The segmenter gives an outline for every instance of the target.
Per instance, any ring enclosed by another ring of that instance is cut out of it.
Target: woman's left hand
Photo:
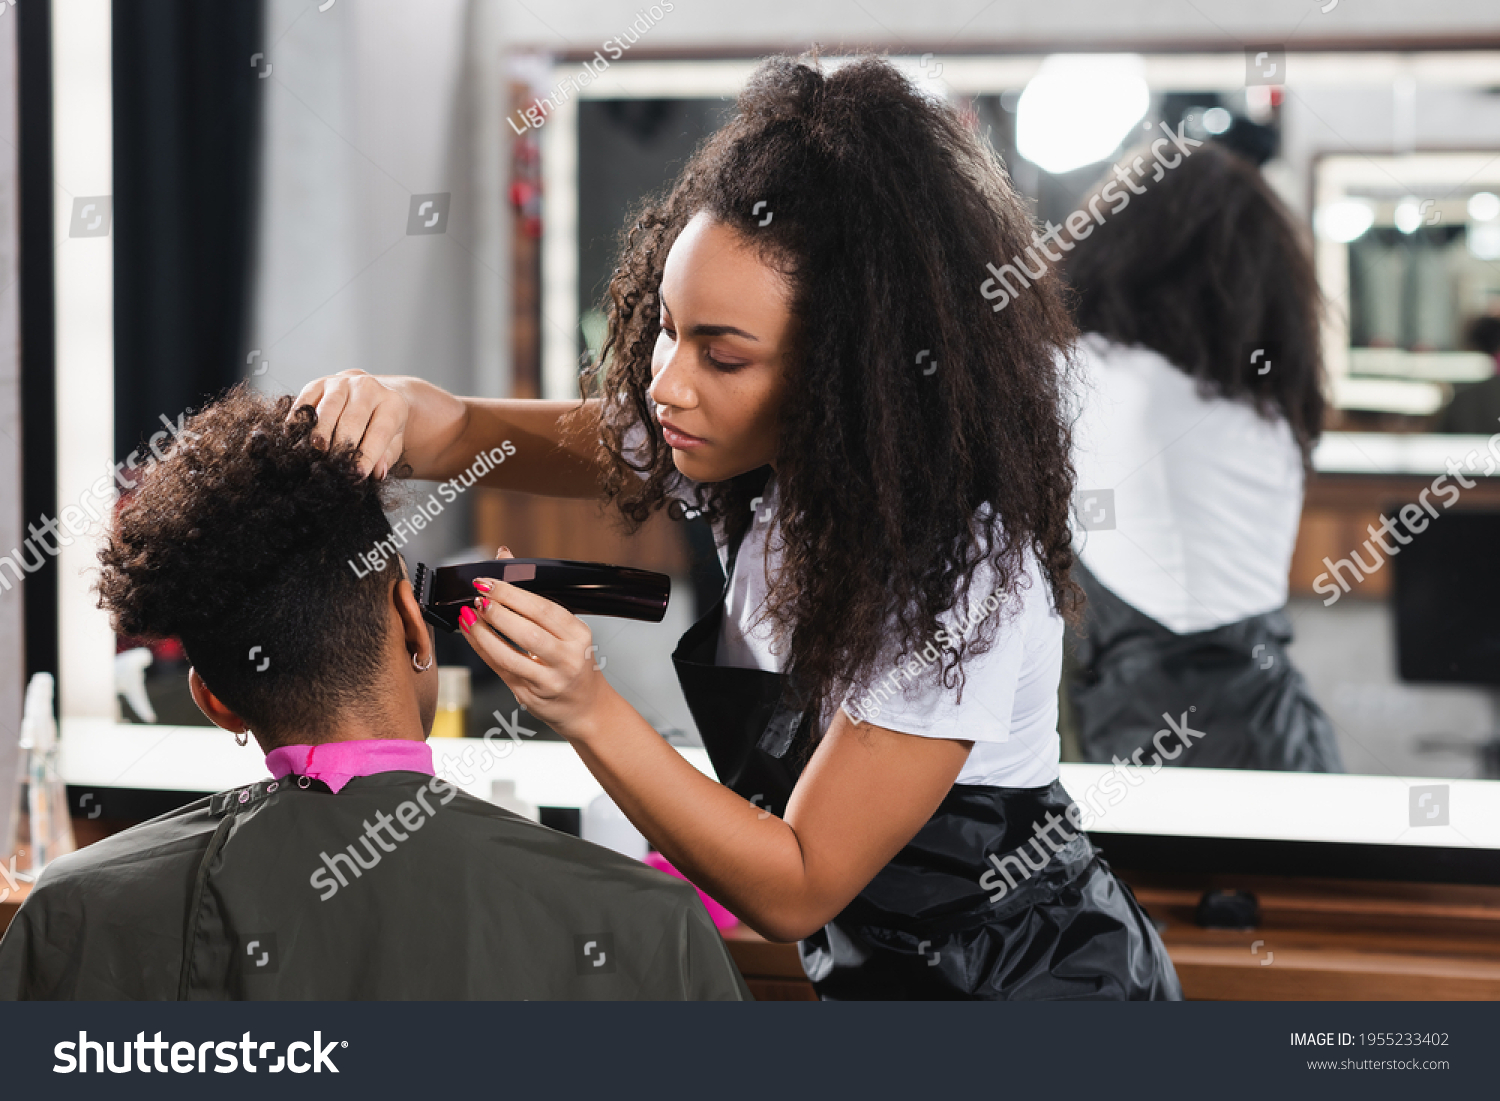
[[[566,737],[570,728],[580,726],[605,698],[611,687],[602,675],[590,628],[580,619],[553,601],[491,577],[476,580],[476,606],[461,613],[461,630],[471,646],[502,679],[525,709]],[[515,557],[503,545],[496,558]],[[502,634],[527,651],[523,654],[505,641]]]

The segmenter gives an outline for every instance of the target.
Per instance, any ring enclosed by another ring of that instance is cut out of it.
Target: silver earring
[[[423,672],[431,668],[434,658],[430,656],[426,664],[419,664],[417,654],[413,653],[411,656],[413,666],[416,671]]]
[[[248,745],[249,733],[248,729],[236,733],[235,740],[238,746],[243,747]]]

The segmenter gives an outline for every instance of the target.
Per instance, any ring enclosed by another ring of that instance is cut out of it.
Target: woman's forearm
[[[768,939],[791,942],[809,934],[827,920],[811,886],[796,833],[785,821],[743,798],[696,769],[662,738],[613,688],[588,731],[575,731],[569,738],[580,757],[625,814],[658,850],[698,886]]]
[[[598,497],[601,454],[598,443],[579,432],[564,432],[560,418],[580,407],[578,401],[527,399],[489,399],[455,396],[425,380],[408,376],[387,376],[379,381],[403,394],[409,407],[402,458],[412,466],[414,478],[444,482],[472,467],[478,454],[496,448],[509,439],[515,451],[480,480],[482,485],[561,497]]]

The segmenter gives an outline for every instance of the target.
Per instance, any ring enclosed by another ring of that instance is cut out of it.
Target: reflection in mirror
[[[1208,488],[1236,439],[1211,418],[1200,455],[1176,468],[1191,488],[1153,520],[1152,537],[1124,528],[1136,503],[1124,489],[1113,504],[1117,527],[1085,529],[1079,496],[1081,561],[1118,556],[1137,576],[1117,581],[1146,606],[1133,610],[1180,639],[1235,623],[1234,613],[1282,613],[1291,635],[1279,642],[1253,639],[1238,666],[1247,683],[1285,678],[1288,705],[1304,718],[1304,745],[1321,748],[1254,767],[1333,768],[1391,776],[1475,778],[1494,775],[1494,701],[1488,687],[1454,675],[1435,679],[1408,665],[1407,652],[1434,644],[1430,571],[1455,578],[1454,561],[1431,563],[1416,546],[1415,526],[1438,513],[1500,510],[1491,436],[1500,426],[1500,381],[1494,380],[1500,268],[1500,101],[1486,90],[1500,83],[1500,62],[1489,55],[1292,54],[1285,86],[1249,83],[1239,55],[1125,58],[1090,75],[1123,103],[1136,104],[1141,79],[1149,92],[1131,127],[1113,126],[1114,149],[1098,160],[1103,122],[1040,131],[1032,124],[1056,106],[1044,74],[1067,68],[1066,57],[948,58],[933,91],[963,100],[1042,226],[1057,225],[1062,240],[1085,224],[1065,225],[1124,149],[1171,131],[1185,142],[1225,143],[1255,163],[1311,249],[1321,299],[1324,429],[1303,468],[1272,419],[1248,419],[1235,402],[1215,404],[1187,387],[1182,399],[1241,424],[1244,468],[1227,495]],[[546,178],[551,210],[578,210],[571,285],[581,321],[569,358],[595,349],[611,242],[635,202],[662,182],[714,125],[738,88],[732,74],[658,62],[632,68],[626,84],[580,97],[570,148],[577,151],[577,171]],[[1209,702],[1175,696],[1134,719],[1152,754],[1158,732],[1169,752],[1178,742],[1163,714],[1179,729]],[[1463,589],[1475,620],[1448,647],[1479,646],[1452,657],[1459,669],[1471,667],[1497,603],[1473,585]],[[1275,379],[1291,365],[1286,352],[1258,343],[1231,353],[1239,373]],[[1063,693],[1064,760],[1093,760],[1080,744],[1080,716]],[[1193,559],[1185,549],[1161,550],[1183,528],[1224,549]],[[1482,562],[1485,551],[1469,530],[1456,530],[1455,561]],[[1173,443],[1165,427],[1171,408],[1157,404],[1142,423]],[[1224,603],[1217,616],[1199,607],[1204,584],[1219,586]],[[1190,434],[1154,463],[1191,451]],[[1120,182],[1117,191],[1141,207],[1147,200]],[[549,141],[561,143],[567,119],[557,118]],[[1157,486],[1141,505],[1173,499]],[[1112,488],[1104,474],[1080,490]],[[1276,271],[1260,283],[1286,282],[1289,273]],[[1171,598],[1145,596],[1154,581]],[[1264,721],[1237,716],[1234,730]]]

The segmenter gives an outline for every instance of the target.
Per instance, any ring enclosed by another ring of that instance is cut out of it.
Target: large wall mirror
[[[1135,139],[1107,121],[1063,112],[1045,119],[1023,95],[1039,74],[1086,74],[1091,81],[1116,81],[1113,100],[1141,100],[1131,117],[1205,140],[1237,129],[1263,145],[1263,175],[1299,219],[1313,253],[1324,302],[1323,345],[1329,408],[1306,488],[1289,575],[1287,613],[1296,637],[1289,651],[1335,731],[1341,774],[1168,768],[1152,779],[1156,798],[1133,798],[1095,827],[1118,834],[1337,843],[1327,859],[1370,867],[1401,849],[1428,852],[1408,873],[1451,863],[1452,850],[1477,850],[1484,865],[1500,847],[1500,592],[1491,564],[1500,522],[1500,401],[1493,330],[1500,327],[1500,61],[1492,54],[1289,54],[1280,80],[1257,80],[1252,55],[907,57],[908,72],[933,93],[963,103],[1040,219],[1062,223],[1115,155]],[[544,393],[560,396],[575,384],[578,361],[598,347],[602,301],[619,229],[633,204],[665,183],[729,107],[750,63],[658,62],[615,66],[610,79],[557,106],[536,135],[549,211],[542,260],[545,314],[581,319],[573,333],[552,332],[541,351]],[[1424,489],[1438,507],[1422,537],[1367,545],[1369,526],[1421,502]],[[1083,763],[1065,742],[1065,777],[1076,796],[1104,781],[1111,766]],[[1374,569],[1336,572],[1352,553]]]

